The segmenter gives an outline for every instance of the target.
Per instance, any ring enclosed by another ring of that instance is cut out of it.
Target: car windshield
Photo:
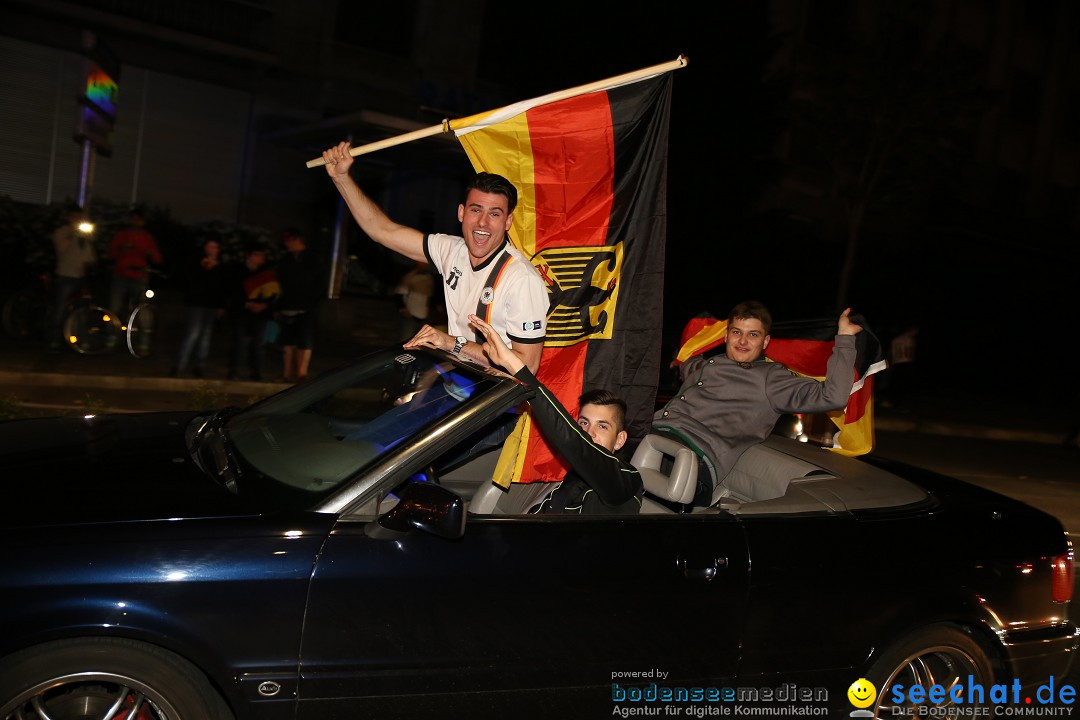
[[[448,360],[445,356],[420,352],[380,353],[261,401],[227,420],[225,441],[243,475],[250,472],[306,494],[324,494],[373,465],[401,443],[471,404],[501,381],[495,373]],[[246,477],[235,483],[244,489]]]

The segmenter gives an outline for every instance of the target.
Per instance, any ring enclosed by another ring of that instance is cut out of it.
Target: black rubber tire
[[[86,720],[103,716],[105,710],[120,698],[149,704],[150,716],[156,719],[181,720],[229,720],[232,716],[220,695],[215,691],[201,672],[187,661],[157,646],[125,639],[89,638],[58,641],[26,649],[0,660],[0,719],[22,717],[33,720],[43,717],[34,707],[35,702],[42,702],[49,716],[55,720]]]
[[[915,683],[927,688],[936,684],[948,689],[953,682],[962,682],[966,687],[968,674],[973,677],[973,682],[988,688],[996,681],[993,664],[985,649],[965,629],[950,625],[935,625],[914,633],[890,648],[873,664],[866,678],[873,683],[878,693],[875,705],[875,718],[894,718],[900,716],[895,708],[912,709],[910,704],[896,705],[889,688],[897,684],[903,685],[906,691]],[[951,708],[955,704],[947,698],[941,705],[935,705],[928,700],[920,704],[922,708],[933,707]],[[965,702],[967,708],[978,705]]]

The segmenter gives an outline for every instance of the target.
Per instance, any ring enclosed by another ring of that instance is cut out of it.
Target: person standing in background
[[[434,278],[426,262],[415,261],[414,267],[403,275],[394,291],[401,299],[400,313],[402,317],[401,324],[400,340],[404,342],[414,337],[429,320],[430,312],[430,300],[434,290]]]
[[[86,212],[81,208],[72,205],[67,212],[67,223],[53,232],[52,241],[56,255],[56,261],[53,279],[53,304],[50,315],[50,326],[48,332],[48,346],[50,350],[58,350],[62,345],[62,327],[68,302],[72,295],[77,292],[84,281],[88,268],[95,263],[97,258],[91,233],[92,229],[82,227],[86,220]]]
[[[322,274],[315,254],[307,246],[305,238],[296,229],[288,229],[283,235],[283,242],[287,251],[276,271],[281,290],[276,317],[281,326],[280,342],[283,354],[283,373],[277,382],[296,382],[305,380],[308,374],[317,324],[317,312],[322,293]]]
[[[197,349],[194,367],[192,373],[196,378],[203,378],[209,353],[214,324],[217,318],[223,314],[226,304],[228,291],[226,270],[220,259],[220,242],[213,237],[203,242],[203,256],[189,268],[185,278],[187,328],[178,356],[169,376],[175,377],[184,373],[193,353]]]
[[[903,332],[896,335],[890,342],[888,364],[888,389],[885,406],[892,407],[903,412],[907,412],[912,388],[915,384],[915,373],[917,369],[915,363],[917,338],[920,327],[913,323],[906,326]]]
[[[264,267],[266,260],[265,252],[260,248],[253,248],[248,250],[243,263],[230,278],[229,290],[231,298],[234,327],[234,339],[227,378],[232,379],[236,378],[240,368],[246,364],[250,380],[261,381],[266,325],[272,314],[272,309],[280,294],[280,286],[273,270]]]
[[[109,309],[116,313],[126,321],[133,308],[140,303],[148,286],[149,276],[147,269],[150,264],[160,264],[163,258],[155,239],[145,228],[145,219],[142,211],[136,208],[130,211],[128,227],[116,232],[107,249],[107,258],[113,262]]]

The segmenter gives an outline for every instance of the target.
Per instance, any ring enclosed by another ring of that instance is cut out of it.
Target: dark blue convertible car
[[[645,438],[635,455],[649,491],[639,517],[530,515],[545,486],[515,484],[508,493],[491,482],[499,449],[469,457],[470,439],[528,399],[530,390],[504,374],[462,363],[446,354],[395,350],[370,356],[241,410],[20,420],[0,424],[3,514],[0,537],[0,720],[176,720],[415,717],[607,717],[675,705],[681,716],[753,706],[847,715],[854,708],[847,689],[859,679],[875,686],[877,699],[861,712],[886,718],[936,705],[952,707],[1034,701],[1049,681],[1058,700],[1078,636],[1070,617],[1073,550],[1058,521],[1041,511],[956,480],[872,458],[855,459],[776,437],[744,454],[709,508],[686,507],[696,465],[663,438]]]

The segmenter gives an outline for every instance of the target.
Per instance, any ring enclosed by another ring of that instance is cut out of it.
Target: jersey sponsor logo
[[[494,298],[494,291],[493,287],[489,286],[484,288],[481,294],[480,301],[483,305],[490,305]]]
[[[455,265],[446,279],[446,283],[452,291],[457,289],[459,280],[462,275],[462,273]]]
[[[624,247],[620,243],[613,246],[567,247],[547,248],[531,258],[548,287],[549,301],[545,346],[570,346],[586,340],[610,339],[613,333]]]

